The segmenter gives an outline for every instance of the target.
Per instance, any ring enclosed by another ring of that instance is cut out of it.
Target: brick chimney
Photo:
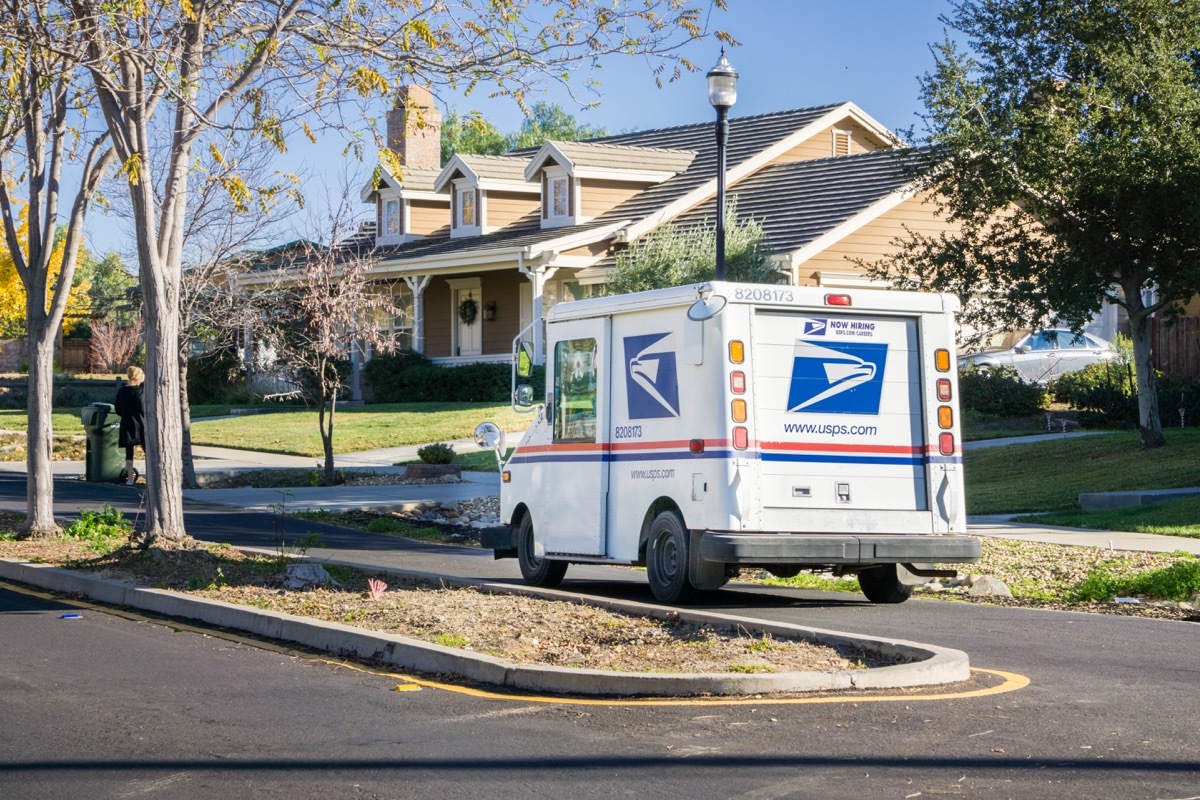
[[[442,117],[428,88],[417,86],[401,86],[398,92],[394,107],[387,115],[387,147],[399,156],[400,165],[438,170],[441,166],[440,135]]]

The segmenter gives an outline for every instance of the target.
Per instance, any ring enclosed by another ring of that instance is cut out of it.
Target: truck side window
[[[596,437],[597,393],[596,340],[592,338],[560,341],[555,345],[554,371],[554,440],[562,440],[594,442]]]

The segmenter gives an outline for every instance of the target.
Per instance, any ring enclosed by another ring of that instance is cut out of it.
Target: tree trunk
[[[325,408],[327,400],[323,395],[320,399],[319,412],[319,425],[323,448],[324,458],[323,485],[332,486],[336,484],[336,472],[334,462],[333,439],[334,416],[336,405],[336,390],[329,402],[329,412],[327,418]],[[325,373],[321,371],[321,377],[322,381]]]
[[[1146,307],[1142,294],[1142,287],[1146,282],[1138,275],[1130,275],[1122,284],[1123,301],[1129,316],[1130,333],[1132,338],[1134,367],[1137,384],[1140,434],[1142,449],[1147,450],[1156,449],[1167,445],[1163,433],[1157,394],[1157,384],[1153,361],[1151,331],[1151,310]]]
[[[187,358],[181,351],[179,367],[181,418],[183,482],[185,488],[192,489],[200,488],[195,469],[194,458],[190,428],[190,405],[187,393]]]
[[[28,293],[27,318],[29,357],[28,390],[27,479],[27,512],[23,531],[29,538],[52,538],[62,533],[53,516],[54,489],[52,468],[53,456],[52,400],[53,384],[54,331],[44,309],[44,296],[35,290]]]

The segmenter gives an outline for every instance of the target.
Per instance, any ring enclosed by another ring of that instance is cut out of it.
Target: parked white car
[[[1013,346],[1006,349],[992,349],[958,358],[960,368],[972,363],[981,367],[1003,366],[1013,368],[1023,380],[1043,385],[1063,374],[1076,371],[1095,363],[1113,360],[1118,354],[1109,342],[1087,333],[1076,334],[1066,329],[1048,329],[1020,335]]]

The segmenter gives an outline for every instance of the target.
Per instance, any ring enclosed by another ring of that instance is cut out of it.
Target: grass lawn
[[[52,419],[52,424],[55,435],[67,435],[72,434],[83,435],[84,431],[79,409],[58,408],[53,410]],[[0,430],[27,433],[29,424],[27,411],[23,409],[16,410],[0,410]]]
[[[523,431],[532,421],[531,415],[515,413],[508,404],[476,403],[409,403],[359,406],[338,409],[335,420],[334,449],[339,454],[391,447],[449,441],[470,437],[479,423],[489,419],[509,431]],[[230,447],[313,457],[319,457],[322,453],[316,409],[196,422],[192,428],[193,442],[198,445]]]
[[[498,472],[498,467],[493,450],[485,450],[472,446],[471,449],[466,449],[456,452],[453,463],[460,466],[463,471],[486,472]],[[419,459],[397,462],[396,466],[421,463]],[[508,447],[505,454],[505,459],[512,453],[515,447]]]
[[[965,452],[964,459],[967,510],[969,514],[1030,513],[1078,509],[1077,495],[1084,492],[1179,488],[1200,486],[1200,429],[1168,429],[1165,433],[1169,445],[1154,452],[1141,452],[1137,431],[1117,432],[1109,435],[1024,444]]]
[[[1080,510],[1056,512],[1018,517],[1018,521],[1070,527],[1092,528],[1101,530],[1124,531],[1177,536],[1200,539],[1200,496],[1152,505],[1104,511],[1086,512]]]

